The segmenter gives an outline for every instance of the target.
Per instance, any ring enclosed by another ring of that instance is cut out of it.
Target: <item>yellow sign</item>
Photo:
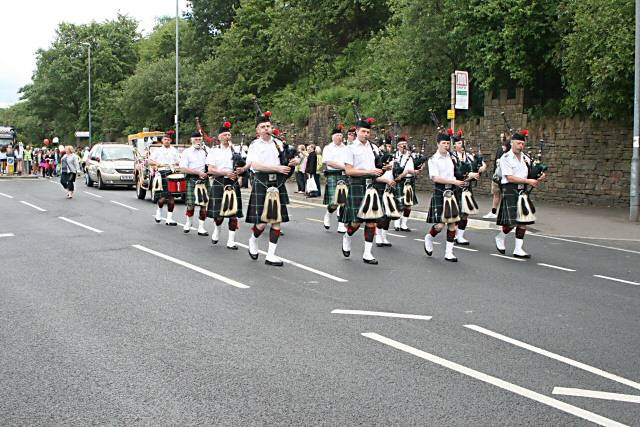
[[[450,120],[455,119],[455,110],[453,109],[449,109],[451,110],[447,110],[447,119]]]

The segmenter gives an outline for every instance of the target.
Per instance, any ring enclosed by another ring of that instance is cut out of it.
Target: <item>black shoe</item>
[[[458,259],[454,257],[455,258],[446,258],[445,256],[445,261],[452,262],[458,262]]]
[[[378,262],[375,258],[370,260],[366,259],[363,258],[363,262],[367,264],[376,265],[378,264]]]
[[[343,256],[348,258],[349,256],[350,258],[350,251],[345,251],[343,248],[342,251]]]
[[[516,258],[523,259],[530,259],[531,257],[531,255],[530,254],[522,255],[514,254],[512,255]]]
[[[162,221],[158,219],[156,219],[154,217],[154,219],[156,223],[160,223]]]
[[[197,234],[200,236],[207,236],[209,235],[208,232],[203,232],[205,233],[198,232]]]
[[[227,249],[232,250],[238,250],[238,246],[234,245],[235,246],[226,246]]]
[[[390,243],[382,243],[382,246],[385,247],[392,247],[392,244]]]
[[[456,238],[455,243],[456,245],[461,246],[469,246],[470,244],[470,242],[469,241],[460,243]]]
[[[327,230],[331,229],[330,228],[330,226],[326,226],[325,224],[324,228]]]
[[[167,223],[164,225],[169,226],[177,226],[177,223],[175,222],[169,222],[171,223]]]
[[[376,246],[378,247],[382,247],[385,245],[382,243],[376,243]]]
[[[499,249],[496,245],[496,249],[500,254],[504,255],[506,252],[506,250],[502,249],[504,250]]]
[[[182,231],[186,234],[190,232],[189,228],[188,230],[184,230]]]
[[[397,231],[404,232],[408,233],[412,231],[410,228],[401,228]]]
[[[395,227],[394,230],[398,232],[402,230],[401,229],[400,227]]]
[[[267,265],[274,266],[283,266],[283,261],[279,261],[275,262],[267,260],[265,260],[265,264]]]
[[[218,242],[218,240],[213,240],[211,241],[213,245],[216,245]]]
[[[252,260],[257,260],[259,255],[257,252],[255,255],[253,254],[249,251],[248,250],[249,255]]]

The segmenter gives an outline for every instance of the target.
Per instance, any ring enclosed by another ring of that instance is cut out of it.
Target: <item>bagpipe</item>
[[[374,149],[372,143],[372,149],[374,156],[375,168],[379,169],[383,169],[387,165],[393,161],[393,153],[390,153],[385,150],[380,149],[380,147],[375,147],[378,149]],[[356,100],[352,100],[352,106],[356,120],[357,121],[364,120]],[[384,145],[384,139],[383,142]]]
[[[539,149],[536,158],[530,163],[529,170],[529,174],[528,178],[533,179],[539,179],[543,174],[547,172],[548,166],[543,161],[543,157],[545,146],[551,146],[546,143],[544,139],[539,139]],[[532,159],[530,152],[529,154],[529,158]]]

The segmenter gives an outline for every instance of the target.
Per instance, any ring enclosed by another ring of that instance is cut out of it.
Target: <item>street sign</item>
[[[75,137],[78,138],[89,138],[90,136],[90,135],[89,131],[76,131],[75,133]]]
[[[455,71],[455,109],[469,109],[469,85],[468,72],[464,71]]]
[[[453,109],[449,109],[451,110],[447,110],[447,118],[448,120],[452,120],[455,119],[455,110]]]

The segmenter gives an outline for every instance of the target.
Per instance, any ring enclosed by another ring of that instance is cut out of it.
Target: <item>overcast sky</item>
[[[118,12],[128,15],[139,21],[139,29],[145,33],[153,29],[156,17],[175,15],[175,0],[1,0],[2,17],[0,27],[0,50],[2,57],[0,64],[0,107],[8,106],[18,101],[19,97],[18,92],[19,88],[30,82],[32,73],[35,67],[35,53],[37,49],[49,47],[55,36],[55,30],[60,22],[82,24],[94,21],[100,22],[109,19],[114,19]],[[181,15],[186,7],[186,0],[180,0]]]

